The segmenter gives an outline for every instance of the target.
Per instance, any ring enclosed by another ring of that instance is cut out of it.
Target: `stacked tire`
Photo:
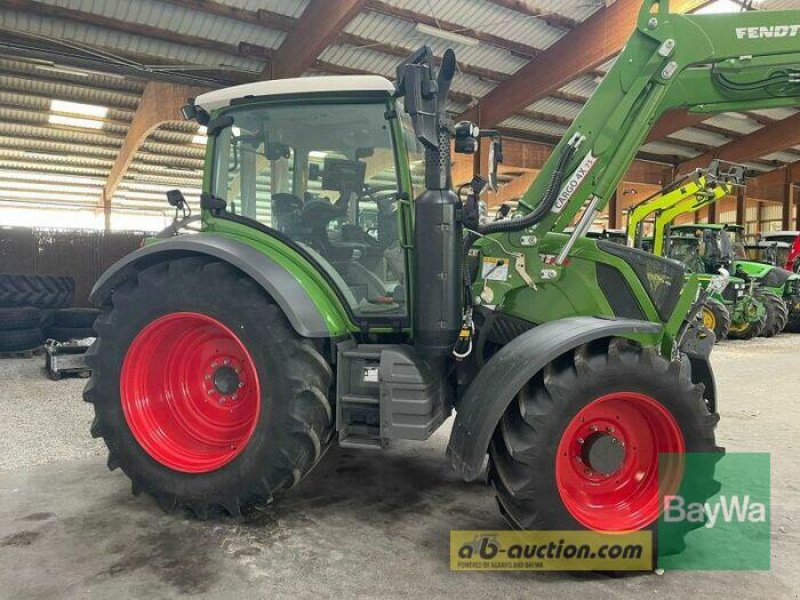
[[[71,305],[74,296],[75,282],[71,277],[0,274],[0,353],[13,353],[34,350],[40,346],[47,336],[52,320],[59,310]]]
[[[7,353],[20,352],[32,350],[40,346],[44,340],[44,334],[41,327],[43,318],[42,311],[36,307],[8,307],[0,309],[0,353]]]
[[[97,309],[85,308],[65,308],[54,311],[51,318],[52,323],[47,332],[49,337],[61,342],[92,337],[97,337],[93,327],[95,321],[101,312]]]

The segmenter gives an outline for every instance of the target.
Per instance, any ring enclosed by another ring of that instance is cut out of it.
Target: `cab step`
[[[384,448],[392,439],[425,440],[449,416],[452,404],[449,391],[435,369],[417,355],[413,347],[406,345],[357,344],[351,340],[338,345],[336,420],[340,446],[355,448]]]

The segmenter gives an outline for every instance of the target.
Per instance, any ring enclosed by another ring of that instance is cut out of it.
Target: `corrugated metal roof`
[[[792,163],[800,160],[800,153],[795,153],[784,151],[780,152],[776,152],[762,157],[761,156],[762,160],[774,161],[777,161],[785,163]]]
[[[437,56],[441,56],[447,48],[453,48],[460,63],[466,64],[501,73],[512,74],[528,62],[506,50],[484,43],[473,46],[455,43],[432,36],[420,33],[415,28],[414,23],[379,13],[367,11],[360,14],[346,27],[345,31],[351,34],[381,43],[404,47],[411,52],[423,44],[429,45]],[[395,61],[400,62],[396,56]]]
[[[279,46],[286,34],[260,26],[215,16],[198,9],[194,10],[178,5],[157,0],[138,0],[134,2],[115,0],[38,0],[44,4],[58,6],[119,20],[129,23],[135,23],[169,30],[179,34],[189,35],[237,45],[241,40],[264,46],[274,48]]]
[[[579,0],[522,0],[524,4],[541,11],[545,13],[551,12],[571,19],[579,22],[584,20],[590,16],[599,9],[613,3],[613,0]]]
[[[54,82],[53,83],[26,79],[16,75],[6,75],[0,73],[0,95],[6,98],[28,98],[30,102],[37,102],[43,99],[59,99],[110,107],[117,118],[121,118],[123,114],[128,115],[132,114],[138,104],[138,97],[130,95]]]
[[[565,93],[583,97],[584,98],[589,98],[599,85],[599,82],[595,80],[595,78],[588,76],[582,76],[563,86],[560,91]]]
[[[533,111],[561,118],[575,119],[579,114],[584,105],[578,103],[551,97],[546,97],[528,106],[526,110]]]
[[[310,0],[224,0],[224,4],[252,11],[260,9],[264,9],[291,17],[299,18],[303,13]]]
[[[772,108],[770,109],[760,109],[749,111],[754,114],[764,116],[770,119],[777,120],[782,120],[795,114],[799,111],[789,108]]]
[[[701,154],[700,152],[685,146],[658,141],[645,144],[641,148],[642,151],[650,154],[670,156],[678,156],[688,158],[692,158]]]
[[[744,135],[754,132],[763,127],[756,122],[739,113],[724,113],[726,114],[714,115],[705,121],[707,124],[729,130]]]
[[[181,64],[199,64],[211,66],[225,65],[252,72],[260,72],[264,66],[263,62],[210,50],[145,37],[84,24],[79,22],[1,9],[0,14],[0,27],[22,30],[55,39],[88,44],[93,46],[132,53],[136,55],[175,61]]]
[[[565,31],[550,26],[539,19],[521,17],[520,13],[480,0],[390,0],[386,3],[423,14],[436,17],[441,20],[477,30],[492,33],[499,33],[506,39],[539,48],[547,48],[561,37]]]
[[[500,123],[500,127],[504,127],[509,128],[527,131],[537,134],[545,135],[553,137],[562,137],[568,128],[562,125],[546,121],[522,116],[516,115],[507,119]]]
[[[320,60],[338,65],[376,73],[389,77],[393,77],[398,63],[397,57],[389,55],[367,48],[363,48],[347,45],[336,44],[328,47],[320,56]],[[495,87],[492,83],[480,80],[476,77],[460,73],[455,76],[451,87],[452,91],[466,94],[476,97],[481,97]]]
[[[732,137],[727,137],[717,133],[694,128],[687,128],[670,134],[668,138],[680,141],[684,141],[692,143],[703,144],[711,146],[720,146],[732,140]]]
[[[0,57],[0,71],[5,75],[18,75],[19,79],[28,82],[33,86],[40,84],[59,85],[71,85],[77,88],[92,89],[116,93],[127,98],[133,99],[133,106],[135,106],[145,86],[144,82],[136,79],[113,75],[101,75],[95,72],[82,71],[68,72],[45,70],[50,68],[50,64],[45,64],[41,61],[27,61],[23,59],[11,59]]]

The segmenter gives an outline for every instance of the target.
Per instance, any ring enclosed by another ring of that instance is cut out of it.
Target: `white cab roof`
[[[303,94],[327,92],[359,92],[382,91],[392,95],[395,89],[393,83],[384,77],[371,75],[347,75],[345,76],[325,76],[294,78],[254,82],[213,91],[201,95],[195,99],[195,105],[200,107],[209,112],[228,106],[233,100],[250,96],[256,97],[263,96],[295,94]]]
[[[786,236],[796,236],[800,235],[800,231],[786,230],[782,231],[763,232],[761,237],[767,238],[771,237]]]

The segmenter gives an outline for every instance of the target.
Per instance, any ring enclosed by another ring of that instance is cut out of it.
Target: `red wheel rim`
[[[260,411],[260,384],[252,357],[237,336],[227,327],[212,317],[197,313],[182,312],[168,314],[156,319],[139,332],[129,347],[123,363],[120,385],[122,407],[128,425],[136,440],[153,459],[174,470],[191,473],[201,473],[216,470],[233,460],[246,446],[257,424]]]
[[[556,459],[556,482],[563,503],[572,516],[585,527],[599,531],[633,531],[647,526],[658,518],[660,511],[660,490],[676,491],[683,471],[684,440],[677,422],[666,408],[650,396],[628,391],[606,395],[596,399],[583,408],[569,423],[561,438]],[[678,459],[662,462],[659,473],[659,454],[667,453]]]

